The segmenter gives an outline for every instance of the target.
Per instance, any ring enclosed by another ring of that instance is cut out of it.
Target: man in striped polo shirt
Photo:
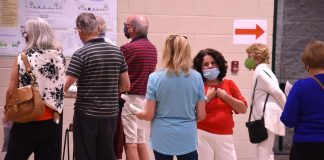
[[[64,91],[67,91],[70,86],[77,80],[78,91],[74,109],[73,128],[73,138],[75,157],[78,160],[114,160],[116,159],[113,147],[113,140],[118,112],[118,93],[130,90],[130,83],[128,75],[128,68],[123,56],[118,48],[104,41],[104,38],[98,38],[98,28],[95,16],[91,13],[82,13],[77,17],[76,24],[76,29],[82,42],[84,43],[84,46],[75,52],[72,57],[66,73],[66,82],[64,87]]]
[[[124,105],[122,113],[122,120],[124,127],[125,136],[126,142],[126,148],[125,146],[127,160],[149,160],[148,153],[145,142],[144,129],[138,122],[132,110],[131,106],[136,107],[142,108],[143,106],[142,102],[145,98],[147,81],[150,73],[154,72],[157,62],[157,51],[155,46],[149,41],[147,37],[149,24],[147,19],[145,17],[138,15],[130,15],[124,24],[124,31],[126,38],[130,38],[131,42],[124,45],[120,48],[125,58],[126,62],[128,66],[128,71],[131,84],[131,90],[128,92],[125,104]]]

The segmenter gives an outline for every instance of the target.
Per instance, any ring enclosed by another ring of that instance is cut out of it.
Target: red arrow
[[[238,35],[255,35],[257,40],[264,32],[264,30],[257,24],[256,23],[256,28],[254,29],[235,29],[235,34]]]

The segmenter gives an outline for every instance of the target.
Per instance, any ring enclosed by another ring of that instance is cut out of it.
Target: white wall
[[[240,89],[245,98],[249,101],[249,95],[251,94],[252,82],[252,72],[248,71],[244,67],[244,59],[246,58],[245,49],[248,45],[233,45],[233,19],[266,19],[268,23],[267,42],[270,49],[272,48],[272,39],[274,0],[118,0],[118,41],[117,45],[119,46],[129,41],[124,37],[123,30],[123,23],[128,15],[133,14],[141,14],[147,16],[150,23],[149,34],[149,38],[157,47],[159,54],[159,63],[161,60],[161,49],[166,37],[170,34],[181,34],[187,36],[193,51],[193,56],[200,50],[208,47],[216,49],[223,53],[229,64],[233,60],[238,60],[240,63],[238,74],[232,74],[228,72],[227,78],[234,80]],[[251,160],[255,159],[255,146],[249,143],[247,130],[244,124],[247,120],[248,114],[243,115],[234,115],[235,123],[234,136],[236,152],[239,160]],[[11,68],[14,58],[12,57],[0,57],[0,106],[4,105],[6,89],[9,82]],[[73,111],[73,99],[65,99],[64,118],[64,131],[67,127],[72,121]],[[0,130],[0,143],[2,143],[3,134]],[[0,153],[0,159],[3,159],[5,153]],[[0,112],[2,113],[3,107],[1,107]]]

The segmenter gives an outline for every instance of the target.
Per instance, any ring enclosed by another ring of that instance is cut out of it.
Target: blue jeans
[[[178,160],[198,160],[198,155],[197,150],[194,151],[186,154],[180,155],[176,155],[176,156]],[[168,155],[162,154],[154,150],[153,150],[154,152],[155,160],[173,160],[173,155]]]

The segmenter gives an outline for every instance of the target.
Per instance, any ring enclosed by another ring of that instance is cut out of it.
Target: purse
[[[253,104],[255,91],[257,83],[257,79],[256,82],[254,86],[253,94],[252,99],[251,110],[250,110],[248,122],[246,122],[246,127],[248,128],[249,138],[250,142],[254,144],[257,143],[259,143],[267,139],[268,137],[267,129],[265,128],[264,117],[264,113],[267,101],[269,97],[269,93],[267,93],[267,94],[263,108],[263,114],[261,118],[262,119],[251,121],[251,116],[253,109]]]
[[[28,77],[31,79],[31,85],[29,85],[22,87],[16,89],[13,94],[10,98],[8,102],[5,106],[5,114],[8,120],[15,122],[24,123],[25,123],[36,120],[38,118],[44,113],[45,109],[44,104],[42,100],[42,98],[38,90],[36,89],[35,84],[34,77],[32,74],[31,68],[26,55],[23,51],[21,55],[23,62],[25,66]]]

